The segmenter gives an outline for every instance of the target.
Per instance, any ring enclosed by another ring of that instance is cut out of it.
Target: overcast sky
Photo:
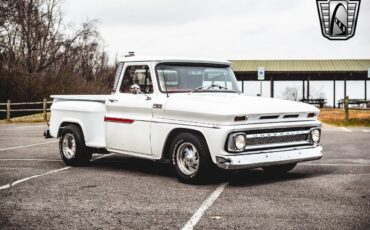
[[[70,22],[76,25],[89,19],[97,19],[100,33],[105,42],[106,49],[112,58],[116,53],[120,58],[128,51],[135,51],[137,55],[146,55],[165,56],[163,55],[206,57],[229,59],[319,59],[370,58],[370,1],[361,1],[361,5],[355,38],[345,41],[330,41],[322,36],[316,4],[316,0],[189,0],[64,0],[63,7],[66,22]]]
[[[77,27],[80,23],[95,19],[101,35],[105,42],[105,48],[112,60],[115,56],[122,57],[129,51],[135,51],[137,55],[150,56],[185,56],[218,58],[230,60],[237,59],[370,59],[370,0],[362,0],[359,15],[355,37],[345,41],[330,41],[322,36],[317,8],[315,0],[64,0],[63,7],[65,21]],[[324,93],[330,105],[332,101],[332,82],[312,82],[311,91],[312,95]],[[363,82],[348,82],[348,93],[351,98],[364,98]],[[283,97],[283,92],[286,86],[297,87],[302,95],[301,82],[276,82],[276,97]],[[246,94],[255,96],[259,91],[259,82],[249,82],[245,84]],[[343,98],[343,82],[337,82],[337,99]],[[264,81],[263,96],[269,96],[269,83]]]

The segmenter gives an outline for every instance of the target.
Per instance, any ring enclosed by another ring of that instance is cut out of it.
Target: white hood
[[[273,121],[278,122],[285,115],[298,115],[298,117],[292,118],[286,118],[280,121],[301,120],[307,120],[307,113],[314,113],[318,114],[319,110],[315,107],[305,103],[269,98],[247,96],[242,94],[228,93],[202,93],[182,94],[171,94],[165,106],[165,116],[168,118],[186,121],[211,123],[214,124],[235,124],[234,120],[235,116],[247,116],[248,118],[247,123],[260,123]],[[261,115],[279,115],[279,118],[271,120],[260,120]]]

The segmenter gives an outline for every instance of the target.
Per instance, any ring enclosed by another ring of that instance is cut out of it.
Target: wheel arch
[[[195,129],[185,128],[175,128],[169,132],[166,138],[162,152],[162,159],[170,159],[171,154],[169,150],[170,150],[170,147],[173,140],[178,134],[186,132],[191,133],[192,133],[201,137],[205,143],[209,151],[209,147],[206,139],[204,134],[200,131]]]
[[[62,135],[63,131],[63,128],[69,125],[74,125],[80,129],[82,133],[82,135],[84,139],[85,140],[86,140],[85,137],[85,133],[83,127],[80,122],[76,121],[62,121],[58,129],[57,138],[58,138]]]

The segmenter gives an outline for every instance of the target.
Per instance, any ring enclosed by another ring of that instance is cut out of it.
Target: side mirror
[[[141,91],[140,86],[136,84],[133,84],[132,86],[131,84],[130,91],[132,94],[142,94],[145,96],[146,96],[146,100],[151,100],[151,97],[150,97]]]

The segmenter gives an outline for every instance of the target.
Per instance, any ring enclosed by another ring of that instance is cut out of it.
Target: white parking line
[[[298,165],[311,166],[348,166],[355,167],[353,166],[364,167],[370,167],[370,164],[363,164],[347,163],[337,163],[339,164],[331,163],[321,163],[323,164],[317,163],[318,164],[313,163],[309,163],[305,164],[306,163],[302,163]]]
[[[57,142],[59,140],[54,140],[52,141],[39,143],[27,145],[19,146],[12,147],[0,149],[0,151],[3,151],[17,149],[31,147],[36,146],[48,144]]]
[[[110,153],[108,154],[99,156],[92,159],[91,161],[94,161],[105,157],[113,155],[115,153]]]
[[[353,131],[349,129],[344,127],[341,127],[341,129],[347,132],[351,132]]]
[[[54,173],[66,170],[72,167],[67,166],[69,167],[65,167],[60,169],[49,171],[43,174],[36,175],[29,177],[24,178],[2,186],[0,186],[0,190],[6,189],[14,186],[17,184],[30,180],[34,178],[35,178],[48,175]]]
[[[16,185],[23,182],[36,178],[44,176],[55,173],[62,171],[67,170],[71,168],[72,167],[68,166],[66,167],[54,170],[49,171],[45,173],[36,175],[29,177],[28,177],[18,180],[15,181],[2,186],[0,186],[0,190],[7,189]],[[110,153],[112,154],[103,155],[95,158],[90,161],[96,161],[94,160],[100,159],[111,155],[114,153]]]
[[[55,159],[0,159],[0,161],[37,161],[52,162],[59,162],[63,160]]]
[[[194,227],[199,221],[209,207],[211,207],[214,202],[220,195],[223,191],[226,186],[227,186],[229,182],[225,183],[224,183],[218,186],[215,191],[211,193],[189,220],[182,229],[183,230],[192,230]]]
[[[363,132],[368,133],[370,133],[370,130],[363,130]]]

